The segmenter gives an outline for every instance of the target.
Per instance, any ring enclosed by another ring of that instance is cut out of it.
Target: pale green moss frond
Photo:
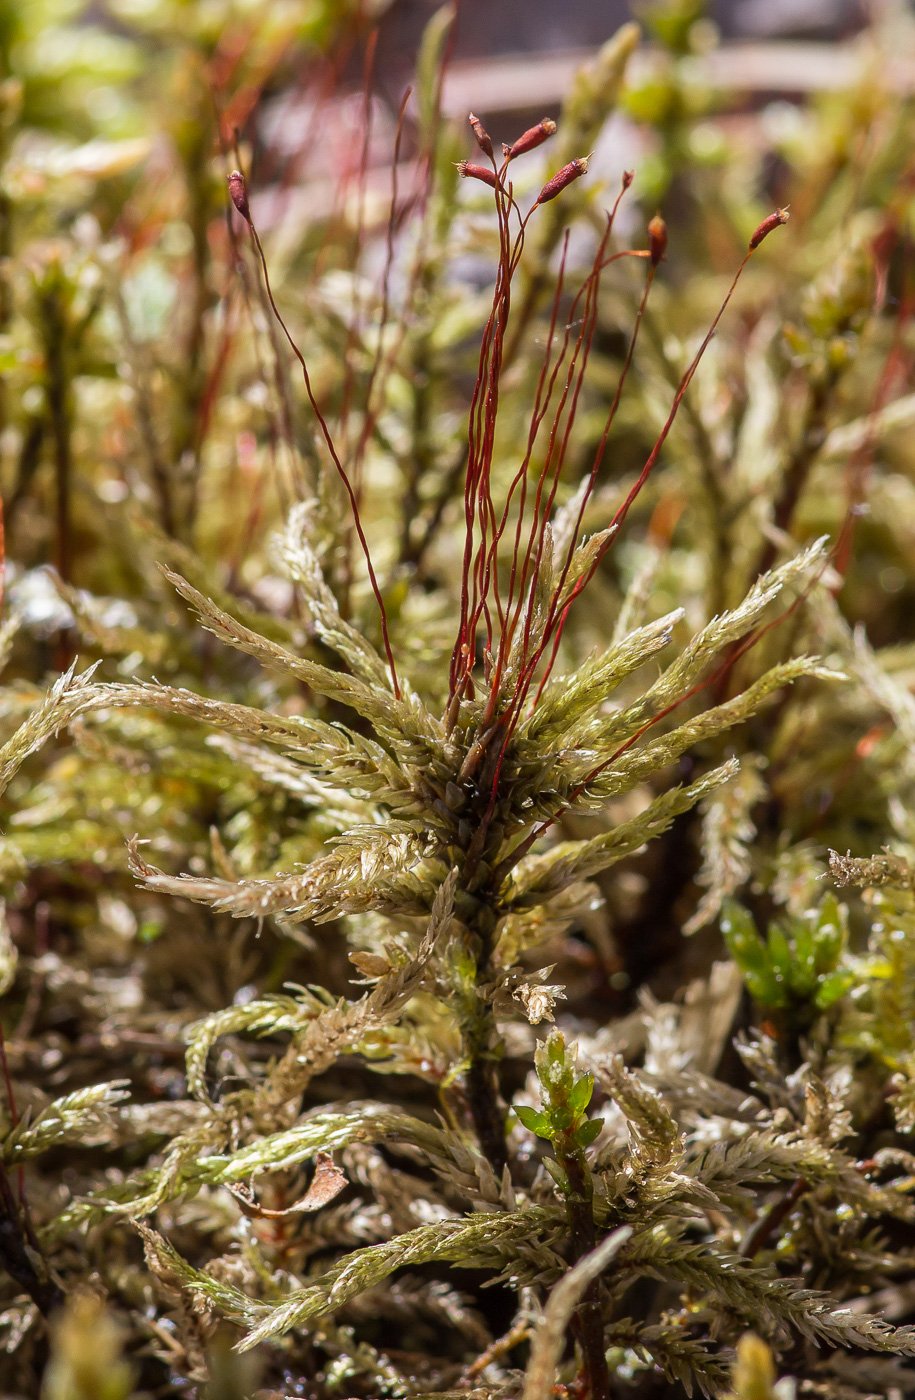
[[[639,700],[618,714],[597,720],[583,729],[574,742],[600,745],[621,742],[689,690],[701,676],[709,662],[726,647],[746,635],[760,620],[768,607],[783,591],[807,581],[811,573],[823,564],[827,541],[820,539],[785,564],[760,578],[738,607],[715,618],[690,641],[677,658]]]
[[[270,1338],[282,1336],[335,1309],[382,1282],[401,1267],[436,1262],[496,1269],[513,1282],[542,1274],[553,1278],[562,1268],[562,1261],[540,1235],[548,1237],[556,1232],[562,1217],[555,1211],[530,1206],[525,1211],[482,1213],[463,1219],[449,1219],[404,1233],[392,1240],[352,1252],[309,1285],[293,1291],[277,1307],[251,1298],[242,1291],[190,1266],[162,1236],[139,1223],[150,1264],[157,1273],[191,1293],[200,1302],[241,1325],[252,1328],[239,1346],[246,1351]]]
[[[186,1063],[189,1090],[199,1099],[211,1103],[205,1081],[207,1057],[217,1040],[224,1035],[241,1033],[262,1034],[292,1033],[294,1040],[288,1051],[271,1071],[259,1092],[264,1101],[283,1102],[303,1092],[310,1077],[328,1067],[339,1053],[359,1049],[362,1039],[395,1022],[399,1013],[424,982],[436,943],[450,925],[457,871],[452,871],[436,891],[427,927],[412,957],[378,977],[371,991],[355,1002],[337,1001],[319,993],[301,989],[296,997],[274,997],[224,1009],[204,1019],[190,1030]]]
[[[398,765],[377,742],[354,733],[341,726],[304,716],[282,715],[248,706],[209,699],[188,690],[154,684],[123,685],[115,684],[99,688],[95,697],[89,699],[83,708],[144,706],[211,725],[245,740],[272,742],[294,754],[296,759],[332,784],[374,793],[380,790],[410,796],[408,783]]]
[[[103,1144],[111,1137],[115,1109],[129,1097],[126,1087],[129,1081],[117,1080],[75,1091],[50,1103],[33,1120],[21,1119],[19,1125],[10,1129],[0,1144],[3,1161],[10,1165],[38,1155],[51,1147],[78,1143],[84,1146]]]
[[[838,1307],[827,1294],[800,1286],[798,1280],[778,1276],[771,1268],[758,1265],[741,1256],[714,1246],[689,1245],[656,1232],[634,1236],[630,1249],[640,1271],[658,1279],[672,1278],[715,1299],[723,1309],[753,1316],[757,1323],[778,1334],[792,1329],[810,1340],[837,1346],[915,1356],[915,1327],[894,1328],[881,1318]]]
[[[751,867],[750,845],[757,832],[751,813],[767,791],[758,762],[751,757],[744,760],[739,769],[719,790],[714,797],[704,801],[703,826],[703,866],[696,881],[707,888],[695,912],[684,925],[684,934],[691,934],[708,924],[719,912],[724,899],[735,894],[749,876]]]
[[[377,689],[390,690],[389,674],[386,661],[358,630],[341,616],[336,598],[326,583],[318,556],[311,543],[309,524],[318,504],[310,500],[296,504],[291,511],[282,539],[283,558],[289,575],[301,588],[315,631],[322,641],[346,661],[355,675]]]
[[[74,661],[69,668],[54,684],[44,699],[38,703],[22,724],[0,750],[0,794],[6,789],[10,781],[25,760],[78,715],[98,706],[103,687],[92,681],[98,663],[77,676]]]
[[[388,1242],[353,1252],[308,1286],[297,1291],[253,1328],[241,1344],[243,1351],[304,1325],[311,1319],[339,1307],[404,1266],[437,1262],[458,1264],[465,1268],[491,1268],[507,1281],[516,1284],[538,1277],[554,1277],[564,1264],[542,1236],[550,1237],[561,1223],[561,1212],[531,1205],[517,1212],[491,1212],[443,1222],[409,1231]]]
[[[367,801],[325,781],[311,772],[303,763],[269,749],[263,745],[226,735],[212,735],[207,738],[208,745],[224,754],[242,769],[255,775],[262,783],[289,793],[306,806],[320,810],[326,818],[344,827],[359,818],[365,819],[371,810]],[[387,762],[385,766],[392,772],[394,766]],[[383,761],[387,758],[379,754]]]
[[[835,884],[840,887],[849,885],[875,888],[886,885],[900,889],[910,889],[915,887],[915,871],[907,859],[888,850],[881,854],[862,858],[854,858],[848,852],[844,856],[835,851],[829,851],[830,874]]]
[[[802,1135],[766,1127],[749,1131],[732,1142],[713,1143],[688,1163],[686,1170],[714,1192],[723,1207],[737,1209],[754,1195],[753,1188],[766,1181],[794,1181],[801,1177],[812,1186],[829,1186],[838,1191],[844,1201],[879,1216],[881,1212],[910,1214],[908,1203],[899,1190],[905,1181],[879,1186],[868,1180],[845,1154]]]
[[[282,716],[248,706],[208,699],[191,691],[152,683],[131,685],[94,682],[95,665],[77,676],[73,664],[0,750],[0,793],[4,790],[23,762],[50,738],[81,715],[107,708],[144,706],[210,724],[248,740],[267,740],[291,751],[330,782],[371,792],[384,790],[394,803],[414,800],[407,780],[394,760],[375,742],[319,720],[296,716]]]
[[[397,1110],[372,1102],[351,1102],[334,1109],[326,1107],[306,1115],[293,1127],[285,1131],[257,1138],[229,1155],[200,1158],[201,1179],[214,1186],[247,1180],[263,1172],[285,1171],[313,1157],[320,1151],[336,1151],[354,1142],[403,1144],[421,1150],[428,1159],[453,1169],[454,1163],[447,1137],[440,1128]]]
[[[801,657],[774,667],[739,695],[706,711],[640,748],[634,745],[590,780],[581,754],[577,756],[570,786],[586,781],[586,789],[580,805],[592,805],[633,788],[659,769],[672,762],[693,745],[721,734],[751,717],[768,697],[783,686],[803,677],[815,677],[821,680],[842,680],[842,674],[824,667],[813,658]],[[596,750],[597,763],[601,761]]]
[[[185,1062],[189,1092],[207,1105],[212,1103],[206,1084],[206,1066],[211,1049],[222,1036],[246,1033],[254,1035],[293,1033],[301,1030],[308,1016],[318,1016],[322,1003],[318,998],[302,991],[299,997],[277,996],[253,1001],[243,1006],[230,1006],[212,1014],[189,1028],[187,1035],[188,1045]]]
[[[395,1023],[400,1013],[428,979],[430,960],[437,941],[450,924],[457,871],[453,870],[436,894],[427,929],[414,956],[401,966],[396,966],[378,978],[371,990],[354,1003],[341,999],[336,1004],[304,1016],[286,1053],[270,1071],[258,1093],[260,1102],[272,1106],[298,1100],[314,1076],[327,1070],[340,1054],[358,1052],[374,1034]]]
[[[571,559],[564,583],[558,596],[557,613],[561,612],[569,601],[576,586],[582,579],[588,580],[606,551],[609,542],[617,532],[618,527],[609,527],[583,539],[576,548]]]
[[[643,1364],[654,1364],[670,1384],[680,1384],[689,1398],[696,1391],[705,1397],[720,1396],[724,1390],[729,1372],[730,1353],[726,1348],[715,1352],[713,1339],[697,1339],[681,1334],[663,1325],[637,1325],[629,1317],[613,1324],[609,1330],[612,1346],[625,1349],[626,1355]],[[754,1396],[754,1400],[764,1400],[759,1396]]]
[[[360,839],[317,859],[297,873],[270,878],[239,881],[183,875],[172,877],[141,860],[136,842],[130,846],[130,869],[148,890],[175,895],[209,905],[238,917],[265,918],[278,915],[299,922],[309,918],[319,922],[346,914],[365,913],[373,910],[408,917],[426,914],[432,906],[438,885],[429,874],[417,872],[424,863],[426,841],[408,830],[392,831],[390,827],[369,828]]]
[[[146,1262],[154,1274],[174,1289],[188,1291],[200,1310],[215,1309],[222,1316],[242,1326],[252,1326],[271,1311],[269,1304],[249,1297],[242,1289],[218,1279],[203,1271],[193,1268],[164,1237],[141,1222],[137,1222],[135,1227],[143,1239]]]
[[[576,672],[558,677],[549,683],[531,716],[519,730],[520,738],[547,743],[565,735],[570,726],[605,700],[627,676],[671,642],[675,625],[683,619],[683,613],[680,609],[625,636],[601,656],[589,659]]]
[[[301,680],[317,693],[350,707],[372,723],[378,733],[420,743],[442,739],[441,726],[408,689],[404,691],[404,699],[396,700],[388,685],[373,684],[298,656],[240,623],[177,574],[164,569],[166,578],[198,613],[204,626],[221,641],[252,656],[265,666]]]
[[[619,1055],[601,1061],[597,1066],[597,1075],[606,1092],[622,1109],[625,1115],[630,1141],[630,1154],[633,1165],[639,1173],[667,1168],[680,1158],[683,1142],[679,1126],[659,1093],[626,1067]]]
[[[529,903],[538,903],[580,881],[587,879],[638,849],[647,841],[665,831],[677,815],[688,810],[711,791],[734,776],[739,766],[734,759],[690,785],[671,789],[654,800],[637,816],[588,841],[571,841],[558,844],[545,853],[527,858],[514,871],[507,891],[503,897],[506,905],[520,908]]]
[[[191,585],[211,598],[217,608],[230,613],[243,625],[270,640],[286,644],[290,643],[298,629],[294,622],[246,603],[235,594],[220,586],[216,570],[205,565],[198,554],[180,541],[157,529],[147,513],[142,516],[134,515],[131,520],[139,546],[148,560],[150,572],[154,573],[156,565],[167,579],[172,574],[179,575]]]
[[[203,1187],[244,1183],[261,1172],[286,1171],[324,1151],[331,1152],[355,1143],[371,1144],[386,1142],[422,1151],[436,1171],[466,1174],[468,1153],[456,1152],[442,1131],[397,1109],[388,1109],[375,1102],[354,1101],[324,1106],[303,1116],[295,1127],[278,1133],[255,1134],[244,1146],[228,1151],[238,1127],[234,1110],[220,1108],[206,1120],[191,1126],[174,1141],[160,1165],[129,1175],[123,1182],[107,1184],[99,1193],[73,1204],[55,1220],[51,1233],[61,1235],[75,1227],[113,1215],[126,1215],[135,1220],[148,1215],[165,1203],[199,1191]]]

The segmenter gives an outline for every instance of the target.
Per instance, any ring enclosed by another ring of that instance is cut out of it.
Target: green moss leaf
[[[551,1121],[545,1113],[526,1106],[515,1106],[514,1111],[523,1126],[536,1135],[548,1139],[552,1136]]]

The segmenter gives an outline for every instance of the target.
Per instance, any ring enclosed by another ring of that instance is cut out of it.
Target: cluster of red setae
[[[522,255],[527,225],[538,209],[587,170],[587,158],[571,161],[547,181],[526,215],[518,208],[508,176],[511,160],[548,140],[556,125],[546,118],[504,149],[502,164],[495,163],[492,141],[476,117],[470,116],[474,135],[490,166],[460,165],[463,175],[482,179],[494,192],[500,236],[500,256],[490,315],[483,333],[477,379],[470,409],[465,497],[465,534],[459,627],[451,663],[448,723],[456,724],[461,702],[482,686],[485,698],[480,728],[491,732],[500,756],[491,768],[493,803],[505,751],[530,697],[535,705],[554,666],[569,611],[594,574],[653,469],[700,360],[711,339],[750,254],[788,214],[775,212],[753,234],[745,258],[707,335],[675,391],[669,416],[640,474],[580,576],[567,588],[587,506],[597,483],[607,443],[631,364],[651,285],[667,249],[667,228],[658,215],[648,225],[649,248],[609,251],[614,221],[634,174],[625,172],[588,275],[568,306],[565,302],[565,246],[563,251],[525,451],[500,506],[493,499],[492,471],[506,330],[511,310],[512,282]],[[619,379],[577,508],[574,526],[561,560],[550,560],[555,578],[544,627],[535,627],[538,587],[547,552],[547,533],[564,467],[596,327],[601,274],[609,264],[626,256],[647,261],[646,281]],[[506,694],[504,683],[511,656],[511,688]]]
[[[469,125],[488,165],[460,162],[461,175],[481,181],[493,191],[499,236],[499,254],[491,310],[483,331],[476,380],[470,405],[464,495],[464,533],[458,629],[451,659],[446,723],[450,730],[457,724],[463,702],[484,695],[477,730],[487,736],[485,748],[499,756],[487,766],[494,803],[504,754],[533,690],[535,704],[554,666],[569,611],[594,574],[656,464],[684,396],[750,256],[772,230],[787,221],[787,210],[776,210],[753,232],[746,254],[708,332],[675,391],[667,419],[636,480],[574,584],[567,585],[588,504],[593,493],[631,364],[652,283],[667,248],[667,228],[658,215],[648,225],[648,249],[609,249],[615,218],[634,173],[625,171],[587,277],[570,300],[565,291],[568,236],[564,242],[543,355],[530,415],[526,447],[500,504],[494,498],[493,470],[500,392],[514,279],[522,256],[528,223],[542,205],[552,200],[588,170],[587,156],[570,161],[546,181],[527,213],[521,211],[508,177],[512,161],[544,144],[555,132],[556,124],[548,117],[526,131],[496,159],[492,139],[472,113]],[[645,283],[620,375],[591,467],[578,497],[576,518],[561,560],[550,560],[555,580],[547,603],[545,624],[534,626],[539,583],[549,547],[549,532],[596,327],[601,276],[608,265],[622,258],[644,259],[648,267]],[[276,309],[242,174],[233,170],[228,180],[231,202],[250,227],[274,311],[301,366],[307,392],[336,469],[347,490],[353,518],[379,609],[394,694],[400,693],[384,607],[360,517],[358,499],[312,391],[306,364]]]

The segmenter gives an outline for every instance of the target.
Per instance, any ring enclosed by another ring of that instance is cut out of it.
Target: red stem
[[[276,305],[271,286],[266,258],[253,220],[249,225],[264,277],[267,293],[273,313],[282,329],[290,346],[300,365],[309,402],[318,421],[327,449],[348,496],[353,516],[353,520],[365,560],[372,590],[379,608],[384,648],[391,676],[393,692],[398,700],[401,696],[393,655],[390,643],[385,605],[378,585],[362,523],[358,503],[351,483],[337,453],[327,422],[318,405],[312,387],[305,359],[291,335]]]

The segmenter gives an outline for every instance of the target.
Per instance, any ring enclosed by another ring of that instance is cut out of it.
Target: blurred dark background
[[[639,19],[640,4],[626,0],[462,0],[455,58],[469,58],[526,51],[533,52],[598,46],[626,19]],[[712,0],[705,12],[717,25],[723,37],[731,39],[841,39],[851,36],[866,23],[870,7],[865,0]],[[390,59],[412,56],[425,23],[441,0],[395,0],[382,25],[382,43]]]

